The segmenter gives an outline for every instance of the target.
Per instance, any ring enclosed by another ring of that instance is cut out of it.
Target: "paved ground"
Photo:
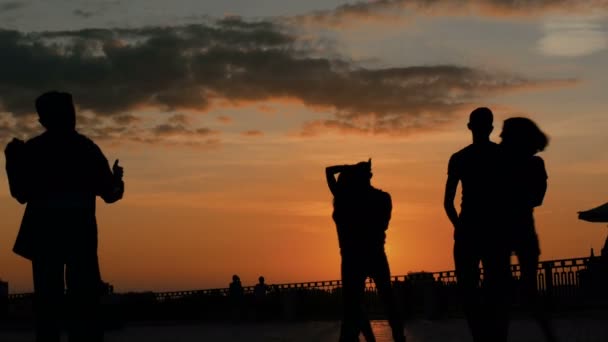
[[[308,322],[306,323],[260,324],[226,325],[215,324],[158,326],[159,327],[144,326],[130,327],[123,330],[108,332],[106,342],[197,342],[203,341],[234,342],[246,341],[252,342],[336,342],[338,338],[339,322]],[[406,334],[409,342],[470,342],[464,321],[459,319],[431,321],[420,320],[411,322],[406,326]],[[561,342],[603,342],[608,341],[608,321],[604,318],[565,318],[555,320],[555,325]],[[524,320],[517,320],[512,323],[510,331],[510,342],[530,342],[543,341],[533,321]],[[28,332],[0,332],[0,342],[33,342],[33,334]],[[373,326],[378,342],[391,342],[390,333],[386,321],[374,321]]]

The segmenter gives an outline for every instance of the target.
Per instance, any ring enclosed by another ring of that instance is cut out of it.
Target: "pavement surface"
[[[198,342],[202,341],[235,342],[245,341],[250,342],[338,342],[339,322],[270,323],[250,324],[198,324],[147,326],[132,326],[119,330],[111,331],[106,334],[106,342]],[[472,342],[467,330],[466,323],[463,319],[447,319],[435,321],[419,320],[409,322],[406,326],[407,342]],[[555,318],[554,323],[560,342],[608,342],[608,319],[601,317],[596,318]],[[511,322],[509,342],[530,342],[543,341],[538,328],[533,321],[520,319]],[[0,342],[34,342],[34,336],[31,331],[12,332],[0,330]],[[378,342],[387,342],[392,341],[387,321],[373,321],[372,325]],[[364,341],[363,336],[359,340]]]

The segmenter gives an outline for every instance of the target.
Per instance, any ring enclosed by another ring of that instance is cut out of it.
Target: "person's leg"
[[[474,342],[479,342],[484,340],[479,331],[483,328],[483,317],[480,311],[481,309],[479,288],[480,276],[480,267],[479,269],[480,257],[477,248],[470,238],[460,238],[455,240],[453,254],[454,254],[455,272],[457,280],[457,285],[461,296],[464,313]]]
[[[360,326],[360,330],[366,341],[367,342],[376,342],[375,335],[374,335],[370,320],[364,307],[362,307],[360,311],[360,320],[359,318]]]
[[[361,313],[366,276],[357,257],[343,257],[341,269],[342,276],[343,316],[340,335],[340,342],[359,342],[358,338],[360,330],[360,322],[362,315]]]
[[[66,280],[68,292],[68,298],[70,305],[70,321],[69,342],[99,342],[103,341],[103,328],[100,319],[99,304],[102,284],[96,252],[94,252],[75,256],[69,259],[66,265]]]
[[[396,304],[394,300],[390,275],[390,270],[386,254],[383,252],[377,255],[372,257],[372,277],[376,285],[377,292],[387,311],[389,324],[391,327],[392,335],[395,342],[403,342],[405,341],[403,320],[400,309]]]
[[[34,290],[34,308],[36,324],[36,342],[59,342],[61,338],[61,329],[62,305],[64,294],[64,264],[59,260],[53,260],[50,258],[38,258],[32,262]]]
[[[538,269],[540,251],[536,234],[532,237],[528,238],[529,242],[517,252],[520,269],[521,279],[522,299],[526,308],[529,310],[539,325],[542,331],[546,341],[556,341],[556,336],[547,312],[538,293],[537,283]]]
[[[509,301],[512,279],[510,267],[510,251],[504,243],[499,241],[489,245],[485,249],[482,258],[482,262],[484,271],[483,292],[483,304],[482,311],[486,319],[483,331],[485,341],[502,342],[506,342],[508,337],[509,319]]]

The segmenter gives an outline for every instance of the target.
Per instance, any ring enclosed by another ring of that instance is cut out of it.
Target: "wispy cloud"
[[[538,42],[538,47],[541,53],[552,56],[573,57],[588,55],[608,48],[608,31],[603,23],[607,15],[589,15],[587,16],[570,16],[550,17],[546,19],[543,24],[543,29],[544,37]]]
[[[264,135],[264,133],[262,131],[258,130],[246,130],[248,131],[241,132],[241,135],[248,137],[259,137]]]
[[[27,6],[27,3],[22,1],[8,1],[1,4],[0,5],[0,12],[5,12],[17,10],[23,8]]]
[[[73,11],[73,14],[76,16],[84,18],[89,18],[95,15],[95,13],[91,11],[81,9],[77,9]]]
[[[473,14],[497,17],[512,16],[531,16],[549,13],[591,13],[595,10],[601,9],[608,10],[608,0],[591,0],[587,1],[571,0],[432,0],[375,0],[373,1],[361,1],[342,5],[330,10],[316,11],[291,18],[295,21],[331,25],[347,25],[355,23],[363,19],[378,20],[404,20],[403,12],[413,12],[419,15],[468,15]]]
[[[232,118],[228,116],[221,115],[217,117],[216,116],[216,120],[221,123],[224,124],[230,124],[234,121],[233,120]]]

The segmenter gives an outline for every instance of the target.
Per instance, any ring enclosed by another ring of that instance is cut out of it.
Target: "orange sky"
[[[262,274],[271,283],[338,279],[340,258],[324,167],[373,159],[374,185],[392,194],[394,211],[386,239],[392,273],[452,270],[452,229],[443,211],[443,192],[449,156],[471,142],[466,126],[468,113],[477,106],[488,106],[495,111],[495,142],[505,117],[525,115],[535,120],[552,140],[544,153],[550,183],[544,205],[535,212],[543,260],[587,256],[592,246],[598,254],[608,232],[605,225],[578,221],[576,213],[608,201],[608,122],[605,95],[608,84],[607,10],[578,9],[574,17],[523,1],[520,8],[495,8],[486,0],[470,1],[479,13],[455,13],[429,7],[427,11],[405,6],[389,12],[381,3],[330,9],[342,3],[268,1],[275,5],[254,10],[240,2],[181,0],[172,13],[165,2],[148,1],[150,11],[137,16],[132,8],[90,8],[91,18],[67,18],[75,9],[45,10],[42,2],[0,13],[0,49],[13,52],[0,67],[0,141],[5,143],[13,136],[30,137],[40,131],[31,106],[42,86],[36,82],[42,74],[49,78],[44,85],[74,91],[82,131],[95,139],[111,162],[118,157],[125,169],[125,199],[113,205],[98,204],[99,249],[103,278],[120,290],[184,290],[226,286],[235,272],[249,286]],[[0,173],[0,278],[10,281],[10,292],[31,291],[30,263],[10,252],[24,208],[9,196],[5,173]],[[88,43],[80,55],[71,50],[54,51],[51,43],[71,37]],[[238,13],[244,17],[205,21],[190,14]],[[197,32],[216,32],[219,42],[196,36]],[[205,55],[217,45],[232,52]],[[310,14],[317,9],[330,10],[317,17]],[[366,25],[351,25],[363,15]],[[98,26],[100,31],[77,31]],[[152,28],[142,34],[137,28]]]
[[[290,136],[238,137],[232,144],[209,150],[187,147],[176,147],[100,144],[109,159],[120,158],[125,168],[126,194],[122,201],[113,205],[99,204],[98,213],[100,241],[99,251],[104,278],[115,285],[118,290],[177,290],[226,286],[233,272],[239,274],[245,284],[253,284],[259,275],[264,275],[270,283],[339,279],[339,255],[334,225],[331,219],[331,197],[324,180],[324,166],[335,163],[350,163],[372,157],[374,165],[374,185],[391,193],[395,205],[387,239],[387,249],[394,275],[413,271],[435,271],[453,269],[451,228],[443,212],[442,200],[447,160],[452,152],[466,145],[470,139],[465,127],[466,112],[459,121],[440,132],[401,138],[344,136],[333,135],[313,140]],[[572,162],[567,155],[571,137],[537,117],[537,121],[553,136],[550,147],[544,154],[550,178],[549,189],[545,203],[536,214],[544,259],[587,256],[591,246],[599,250],[607,233],[603,225],[581,222],[576,219],[576,211],[603,203],[608,186],[602,180],[608,165],[605,161]],[[10,252],[23,208],[9,197],[3,174],[0,188],[3,228],[0,232],[0,262],[3,278],[9,280],[14,291],[31,289],[29,264]],[[602,131],[608,125],[580,121],[582,132]],[[498,114],[498,127],[502,115]]]

